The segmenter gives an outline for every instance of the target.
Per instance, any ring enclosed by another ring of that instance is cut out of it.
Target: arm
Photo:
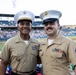
[[[74,67],[74,74],[76,75],[76,64]]]
[[[6,75],[7,64],[8,64],[5,60],[1,59],[0,70],[0,75]]]
[[[71,55],[68,56],[72,59],[70,59],[73,65],[73,69],[72,70],[74,71],[74,75],[76,75],[76,43],[74,43],[70,45],[70,51],[72,51],[68,53]],[[71,48],[71,46],[72,46],[72,47]]]
[[[76,66],[74,72],[75,74],[76,75]]]
[[[6,75],[6,72],[7,66],[9,62],[8,62],[10,59],[10,50],[9,52],[10,48],[10,44],[9,43],[11,42],[7,41],[4,45],[1,52],[1,58],[0,71],[0,75]]]

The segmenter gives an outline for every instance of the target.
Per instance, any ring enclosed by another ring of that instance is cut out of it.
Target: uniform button
[[[20,59],[18,58],[15,60],[20,61]]]
[[[46,64],[47,66],[47,63]]]

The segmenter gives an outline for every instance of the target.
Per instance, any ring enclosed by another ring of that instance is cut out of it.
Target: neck
[[[20,33],[21,38],[24,40],[29,40],[30,39],[30,35],[29,34],[25,35],[21,35]]]
[[[54,35],[48,35],[48,38],[51,39],[55,39],[59,33],[59,31]]]

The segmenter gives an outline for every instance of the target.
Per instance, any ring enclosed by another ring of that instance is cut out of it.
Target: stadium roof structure
[[[0,14],[0,17],[14,17],[14,14]],[[39,16],[35,16],[35,18],[41,18]]]

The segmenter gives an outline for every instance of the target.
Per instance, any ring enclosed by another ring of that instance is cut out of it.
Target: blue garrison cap
[[[14,22],[17,23],[22,20],[28,20],[32,22],[33,24],[35,17],[35,16],[32,12],[28,11],[21,11],[17,13],[14,15]]]
[[[40,17],[43,21],[43,23],[47,22],[51,22],[56,20],[60,20],[59,19],[62,15],[63,14],[59,11],[55,10],[47,10],[49,11],[42,12],[40,15]]]

